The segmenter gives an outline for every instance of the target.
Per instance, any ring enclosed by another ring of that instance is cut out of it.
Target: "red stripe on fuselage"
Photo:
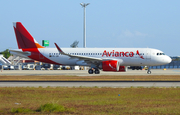
[[[42,62],[53,64],[62,65],[62,64],[55,62],[47,58],[43,55],[41,54],[37,48],[29,48],[27,49],[22,49],[24,53],[25,52],[27,51],[32,53],[30,54],[32,55],[28,56],[28,57],[34,60],[36,60]]]

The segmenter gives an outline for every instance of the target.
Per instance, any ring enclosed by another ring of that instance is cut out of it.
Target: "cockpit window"
[[[157,53],[157,55],[166,55],[163,53]]]

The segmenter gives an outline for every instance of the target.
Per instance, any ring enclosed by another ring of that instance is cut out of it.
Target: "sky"
[[[0,0],[0,51],[4,51],[6,49],[18,49],[17,44],[13,28],[13,22],[21,22],[25,27],[38,42],[42,45],[42,40],[50,40],[50,47],[55,47],[54,42],[55,42],[61,47],[69,47],[75,40],[79,41],[78,47],[80,48],[83,47],[83,9],[80,3],[90,3],[86,8],[86,47],[89,48],[114,48],[112,47],[121,48],[153,48],[158,49],[162,51],[166,54],[170,56],[180,56],[180,11],[180,0]]]

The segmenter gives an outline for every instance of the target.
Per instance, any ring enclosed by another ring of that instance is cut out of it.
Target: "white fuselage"
[[[148,48],[61,48],[64,52],[73,55],[89,57],[105,59],[117,60],[119,61],[121,66],[151,66],[162,65],[167,64],[171,62],[171,58],[163,53],[162,51],[156,49]],[[60,54],[56,48],[40,48],[38,49],[41,54],[47,58],[59,64],[64,65],[85,65],[89,66],[91,64],[85,63],[84,64],[84,60],[80,60],[77,58],[72,58],[68,56]],[[140,53],[138,54],[137,55],[137,50]]]

